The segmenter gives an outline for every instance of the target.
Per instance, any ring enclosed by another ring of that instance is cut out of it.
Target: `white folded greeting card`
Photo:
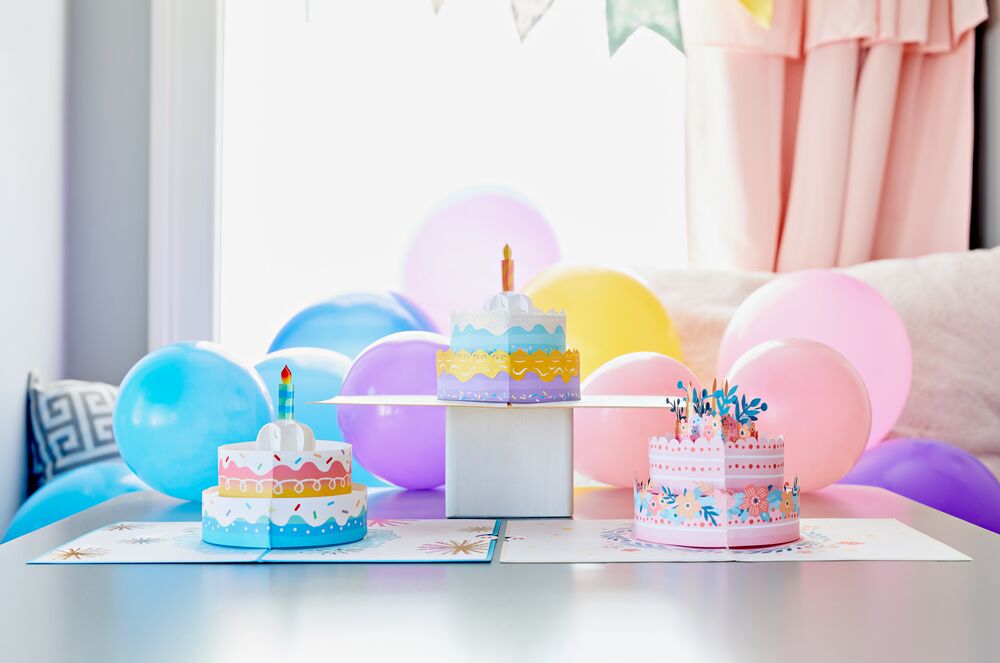
[[[518,520],[508,522],[500,561],[506,563],[678,562],[853,561],[970,561],[969,557],[925,534],[893,519],[834,519],[801,519],[801,537],[793,542],[775,546],[755,548],[693,548],[650,543],[635,537],[633,520]]]
[[[200,522],[121,522],[99,528],[49,552],[29,563],[36,564],[199,563],[280,562],[369,563],[488,562],[492,560],[499,529],[499,520],[449,520],[369,519],[366,538],[354,543],[316,548],[272,549],[237,548],[208,544],[202,540]]]

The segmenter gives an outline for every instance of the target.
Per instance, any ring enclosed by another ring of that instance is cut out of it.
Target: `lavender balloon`
[[[1000,484],[995,477],[977,458],[960,448],[936,440],[899,438],[882,443],[864,453],[851,471],[840,483],[880,486],[921,503],[996,532],[1000,533]]]
[[[415,406],[342,406],[338,407],[339,424],[345,440],[353,445],[353,452],[358,461],[373,474],[396,485],[411,489],[428,489],[443,485],[445,478],[445,417],[443,408]],[[387,336],[365,348],[354,361],[343,381],[340,395],[363,395],[436,394],[436,350],[448,348],[447,338],[432,332],[407,331]]]

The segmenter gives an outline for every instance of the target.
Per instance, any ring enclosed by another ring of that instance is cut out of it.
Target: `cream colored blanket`
[[[953,443],[978,456],[1000,478],[1000,248],[959,253],[933,255],[920,258],[876,261],[841,270],[870,284],[893,304],[907,327],[913,351],[913,380],[907,404],[891,436],[924,437]],[[776,276],[771,274],[696,270],[645,270],[637,270],[649,281],[666,306],[680,334],[686,363],[702,381],[712,382],[720,337],[737,306],[753,291]]]

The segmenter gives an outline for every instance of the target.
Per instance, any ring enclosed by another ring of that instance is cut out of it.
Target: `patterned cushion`
[[[53,381],[47,388],[42,388],[37,377],[33,374],[29,376],[28,403],[31,423],[28,436],[29,458],[29,494],[55,476],[78,467],[99,461],[120,457],[112,429],[112,415],[117,396],[117,387],[103,383],[72,380]]]

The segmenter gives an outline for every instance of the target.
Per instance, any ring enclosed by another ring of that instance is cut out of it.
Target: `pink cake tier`
[[[317,441],[315,450],[261,450],[252,442],[223,445],[218,450],[218,469],[219,475],[218,494],[222,497],[322,497],[351,493],[351,444],[332,441]]]
[[[741,439],[734,442],[723,442],[721,438],[681,441],[654,436],[649,443],[650,482],[637,484],[635,494],[635,525],[637,537],[651,542],[696,547],[734,547],[774,545],[796,540],[799,536],[798,490],[784,483],[783,441],[780,437],[772,440]]]

